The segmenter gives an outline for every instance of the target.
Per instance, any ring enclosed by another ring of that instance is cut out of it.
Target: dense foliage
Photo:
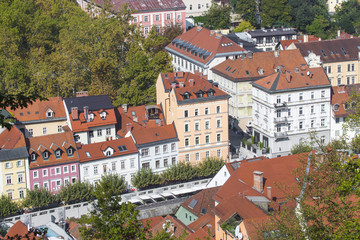
[[[4,218],[9,215],[13,213],[14,213],[18,212],[20,208],[19,208],[18,204],[13,201],[8,197],[4,195],[1,195],[0,200],[0,218]]]
[[[354,34],[359,35],[360,33],[360,5],[359,1],[355,0],[349,0],[343,2],[340,7],[339,6],[336,10],[335,18],[337,26],[341,29],[350,34]]]
[[[19,0],[0,0],[0,93],[15,94],[22,92],[26,94],[37,92],[44,93],[46,98],[59,94],[65,97],[72,96],[75,91],[87,90],[92,94],[109,94],[117,105],[126,102],[132,104],[142,104],[154,101],[155,93],[154,84],[158,75],[162,71],[172,71],[170,64],[171,62],[169,55],[163,51],[163,44],[168,39],[152,30],[149,38],[142,37],[142,29],[129,24],[130,12],[124,7],[116,17],[111,17],[104,11],[95,18],[82,11],[75,1],[67,0],[55,0],[50,2],[42,0],[23,1]]]
[[[58,203],[58,201],[57,196],[53,194],[49,191],[45,189],[34,188],[33,190],[28,190],[25,198],[22,204],[25,208],[42,208],[47,207],[52,204]]]
[[[153,173],[151,169],[141,169],[134,177],[132,181],[133,186],[140,189],[144,188],[151,187],[161,184],[167,184],[180,182],[189,181],[196,178],[210,177],[217,173],[224,164],[224,160],[212,157],[205,160],[197,165],[192,165],[188,162],[181,162],[175,165],[173,165],[161,173],[159,174]]]
[[[68,203],[73,203],[77,202],[88,201],[92,199],[93,197],[92,193],[93,189],[93,187],[90,183],[86,182],[77,182],[73,184],[67,184],[61,188],[58,194],[57,194],[60,201]]]
[[[218,5],[219,4],[212,4],[211,8],[203,15],[204,19],[204,26],[205,28],[214,29],[224,29],[229,28],[231,21],[230,12],[231,14],[231,8]]]

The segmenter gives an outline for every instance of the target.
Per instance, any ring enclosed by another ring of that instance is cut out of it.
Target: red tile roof
[[[34,233],[29,233],[28,227],[23,223],[19,220],[10,228],[5,237],[5,239],[10,239],[11,237],[15,237],[16,235],[21,237],[20,240],[31,239],[35,238],[36,239],[41,239],[41,238],[34,235]],[[28,235],[29,236],[25,237],[27,233]]]
[[[213,101],[219,99],[226,99],[230,96],[218,88],[208,81],[203,79],[199,76],[188,72],[177,72],[175,73],[162,73],[161,76],[165,89],[169,91],[172,89],[174,89],[178,103],[179,104],[184,104],[192,102],[198,102]],[[174,88],[171,88],[173,84]],[[202,94],[200,95],[196,94]]]
[[[248,54],[244,59],[240,58],[233,60],[229,59],[212,68],[213,72],[222,76],[230,80],[235,82],[242,81],[253,81],[270,75],[274,73],[277,69],[285,67],[288,70],[294,70],[302,65],[306,65],[306,62],[301,54],[299,50],[295,49],[296,50],[292,50],[269,52],[256,52],[251,55]]]
[[[75,144],[72,132],[66,132],[62,133],[47,135],[38,137],[28,138],[27,142],[29,154],[36,153],[36,161],[30,160],[30,169],[35,168],[46,166],[56,165],[61,164],[75,162],[79,161],[79,157]],[[52,149],[57,149],[58,147],[61,151],[61,157],[57,159]],[[49,156],[48,160],[44,160],[42,156],[42,151],[46,151],[45,150],[49,152]],[[71,146],[73,149],[73,155],[68,157],[67,152],[67,146]]]
[[[94,118],[92,121],[88,120],[85,120],[84,112],[79,112],[78,114],[79,118],[76,120],[73,119],[71,115],[70,114],[70,119],[73,133],[74,132],[78,132],[87,131],[89,130],[89,128],[100,126],[104,126],[109,125],[116,124],[117,122],[114,109],[100,109],[102,110],[89,111],[89,114],[92,113],[94,114]],[[104,119],[101,118],[100,115],[101,112],[106,112],[106,118]]]
[[[137,12],[147,12],[163,10],[185,10],[186,7],[182,0],[115,0],[111,1],[111,3],[113,5],[112,9],[115,10],[120,10],[123,4],[128,4],[128,6],[131,10],[135,10]],[[102,0],[94,0],[93,2],[99,5],[102,5],[104,1]]]
[[[299,90],[304,89],[323,87],[330,87],[331,85],[329,80],[324,71],[322,67],[312,68],[308,68],[306,64],[303,68],[299,66],[297,71],[293,69],[286,68],[286,67],[279,72],[263,78],[254,82],[253,83],[253,87],[257,87],[264,91],[272,93],[272,92],[276,92],[287,91],[298,89]]]
[[[198,217],[207,213],[213,210],[215,206],[215,201],[214,203],[213,197],[217,192],[220,188],[221,187],[214,187],[212,188],[208,188],[201,191],[185,201],[180,205],[183,207],[194,214]],[[193,200],[197,202],[195,206],[190,208],[190,204]],[[206,209],[206,212],[202,213],[202,209]]]
[[[202,239],[213,240],[215,239],[212,234],[210,237],[209,234],[206,230],[202,229],[204,228],[199,228],[199,229],[194,232],[195,233],[190,234],[188,238],[186,239],[189,240],[200,240]]]
[[[161,221],[162,221],[163,217],[161,216],[158,216],[154,217],[144,219],[141,219],[140,221],[142,224],[142,226],[146,226],[149,222],[150,229],[152,228],[156,225]]]
[[[0,134],[0,150],[3,149],[11,149],[15,148],[24,147],[26,146],[25,141],[24,135],[22,133],[14,124],[10,130],[10,131],[6,129]]]
[[[150,128],[140,129],[141,128],[136,129],[136,128],[131,132],[134,137],[137,145],[140,145],[150,143],[163,141],[170,140],[176,141],[178,140],[176,130],[174,125],[173,123],[168,125]]]
[[[172,231],[171,229],[170,232],[174,234],[174,237],[178,238],[184,235],[184,233],[187,234],[191,234],[192,232],[193,231],[189,228],[179,220],[176,218],[170,215],[167,215],[157,224],[152,228],[151,229],[153,236],[157,235],[155,234],[164,230],[163,226],[164,227],[167,224],[173,224],[174,227]]]
[[[28,107],[27,108],[12,110],[9,108],[7,108],[8,111],[12,113],[17,120],[17,121],[22,122],[28,121],[45,120],[49,120],[59,118],[66,118],[66,115],[64,105],[61,97],[51,97],[53,98],[48,98],[48,101],[38,101],[40,100],[35,101],[32,105],[28,105]],[[47,117],[46,112],[50,109],[55,113],[53,113],[53,117]]]
[[[170,52],[176,52],[194,60],[201,63],[205,64],[211,62],[216,55],[219,54],[238,55],[246,50],[238,45],[234,42],[225,36],[205,28],[199,27],[195,27],[175,38],[165,49]],[[196,48],[198,52],[199,51],[203,50],[203,55],[199,54],[195,57]],[[187,48],[183,46],[186,44]]]
[[[354,85],[350,85],[336,86],[332,87],[332,94],[331,103],[333,107],[334,115],[336,117],[344,117],[348,116],[349,112],[345,110],[345,106],[349,100],[351,95],[355,92],[358,93],[360,92],[360,84],[352,84]],[[338,110],[336,110],[336,106],[334,105],[338,105]]]
[[[114,151],[113,155],[109,157],[121,156],[124,155],[137,153],[138,151],[136,146],[132,139],[133,138],[127,137],[129,138],[124,138],[102,142],[90,144],[83,145],[78,149],[80,160],[81,163],[95,160],[107,158],[107,156],[105,156],[103,151],[107,149],[109,147],[111,147]],[[121,146],[124,146],[128,149],[124,151],[121,151],[117,148]]]
[[[188,225],[189,228],[196,232],[197,231],[200,229],[204,229],[206,233],[207,232],[210,231],[210,235],[213,236],[215,235],[215,215],[213,211],[211,211],[206,214],[201,216],[198,218],[193,222]]]

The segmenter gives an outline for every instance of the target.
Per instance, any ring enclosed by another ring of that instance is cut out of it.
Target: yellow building
[[[11,130],[3,130],[0,135],[0,171],[1,175],[0,182],[0,194],[4,194],[14,200],[19,200],[25,197],[26,193],[26,188],[29,187],[29,180],[28,176],[29,172],[28,153],[26,147],[25,140],[23,135],[16,126],[13,126]]]
[[[177,72],[175,73],[165,73],[159,75],[156,86],[157,92],[157,103],[161,105],[164,113],[166,124],[170,124],[174,122],[177,132],[179,140],[179,160],[196,163],[208,157],[214,156],[221,157],[228,160],[229,154],[228,117],[228,105],[229,95],[224,92],[206,80],[197,75],[191,73]]]

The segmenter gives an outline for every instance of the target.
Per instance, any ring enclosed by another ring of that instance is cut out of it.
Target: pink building
[[[134,11],[132,23],[139,24],[143,27],[144,35],[147,36],[154,24],[159,32],[161,29],[171,25],[181,25],[183,30],[186,31],[186,15],[185,11],[186,7],[182,0],[114,0],[110,2],[113,4],[113,10],[118,11],[124,4],[128,4],[129,8]],[[84,11],[87,11],[88,5],[93,3],[95,7],[101,7],[103,3],[103,0],[77,0],[78,3]]]
[[[29,143],[30,167],[30,188],[34,190],[34,187],[45,188],[53,192],[58,192],[61,187],[68,183],[73,183],[79,179],[79,158],[76,146],[74,141],[72,132],[68,131],[67,132],[38,137],[29,138]]]

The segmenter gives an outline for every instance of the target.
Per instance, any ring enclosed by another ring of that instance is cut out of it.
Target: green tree
[[[14,213],[18,212],[20,208],[19,208],[18,204],[13,201],[8,197],[4,195],[1,195],[0,200],[0,218],[4,218],[9,215],[13,213]]]
[[[64,202],[71,203],[75,202],[88,201],[92,199],[93,197],[92,193],[93,189],[93,186],[88,182],[76,182],[72,184],[67,184],[61,188],[58,194],[58,196],[59,200]]]
[[[79,221],[79,223],[83,225],[80,229],[81,236],[85,239],[106,239],[110,240],[121,239],[145,239],[148,235],[148,226],[142,227],[139,221],[137,220],[138,210],[135,210],[136,206],[130,203],[120,203],[121,199],[120,195],[123,189],[112,186],[114,179],[102,177],[100,181],[97,184],[93,193],[94,197],[98,200],[92,202],[93,210],[87,215],[83,215]]]
[[[206,177],[214,175],[222,168],[225,163],[223,159],[218,158],[214,157],[211,157],[204,160],[197,166],[198,170],[197,171],[197,175],[201,177]]]
[[[197,167],[192,165],[188,162],[180,162],[179,164],[173,165],[169,168],[163,172],[161,174],[161,178],[164,183],[168,183],[182,181],[188,181],[192,179],[196,176],[198,171]]]
[[[253,26],[257,26],[258,24],[256,17],[257,7],[258,7],[256,1],[254,0],[232,0],[231,3],[233,10],[233,12],[239,15],[240,19],[244,20],[248,22]]]
[[[360,34],[360,27],[359,29],[360,22],[360,18],[359,14],[360,10],[360,5],[358,1],[356,0],[351,0],[347,1],[344,1],[340,6],[336,8],[336,12],[334,16],[336,23],[337,26],[346,32],[350,34]]]
[[[153,173],[151,169],[147,169],[143,168],[135,174],[132,180],[132,185],[137,188],[141,188],[140,189],[148,187],[148,186],[160,184],[162,181],[159,175],[154,173]]]
[[[327,39],[331,37],[332,37],[333,33],[331,30],[331,24],[329,19],[325,18],[325,16],[321,15],[315,17],[313,22],[309,25],[307,25],[305,29],[308,34],[312,34],[323,39]]]
[[[230,27],[231,21],[231,17],[230,15],[231,11],[230,7],[221,6],[215,3],[216,4],[212,4],[210,9],[206,12],[204,16],[206,21],[204,21],[204,26],[205,28],[214,29],[227,29]]]
[[[301,143],[293,145],[291,149],[291,154],[295,154],[309,152],[313,150],[313,147],[307,142],[301,142]]]
[[[243,31],[254,29],[254,28],[251,24],[251,23],[245,20],[241,21],[237,27],[234,27],[236,28],[232,31],[235,32],[245,32]]]
[[[292,11],[291,7],[288,3],[288,0],[262,0],[261,3],[260,10],[260,14],[262,22],[261,21],[261,26],[266,27],[270,27],[274,26],[275,23],[280,24],[278,23],[282,23],[285,25],[289,25],[292,19],[291,12]]]
[[[42,208],[47,207],[52,204],[57,203],[59,202],[57,198],[57,196],[45,189],[38,189],[37,187],[32,190],[27,190],[27,193],[22,205],[27,208]]]

